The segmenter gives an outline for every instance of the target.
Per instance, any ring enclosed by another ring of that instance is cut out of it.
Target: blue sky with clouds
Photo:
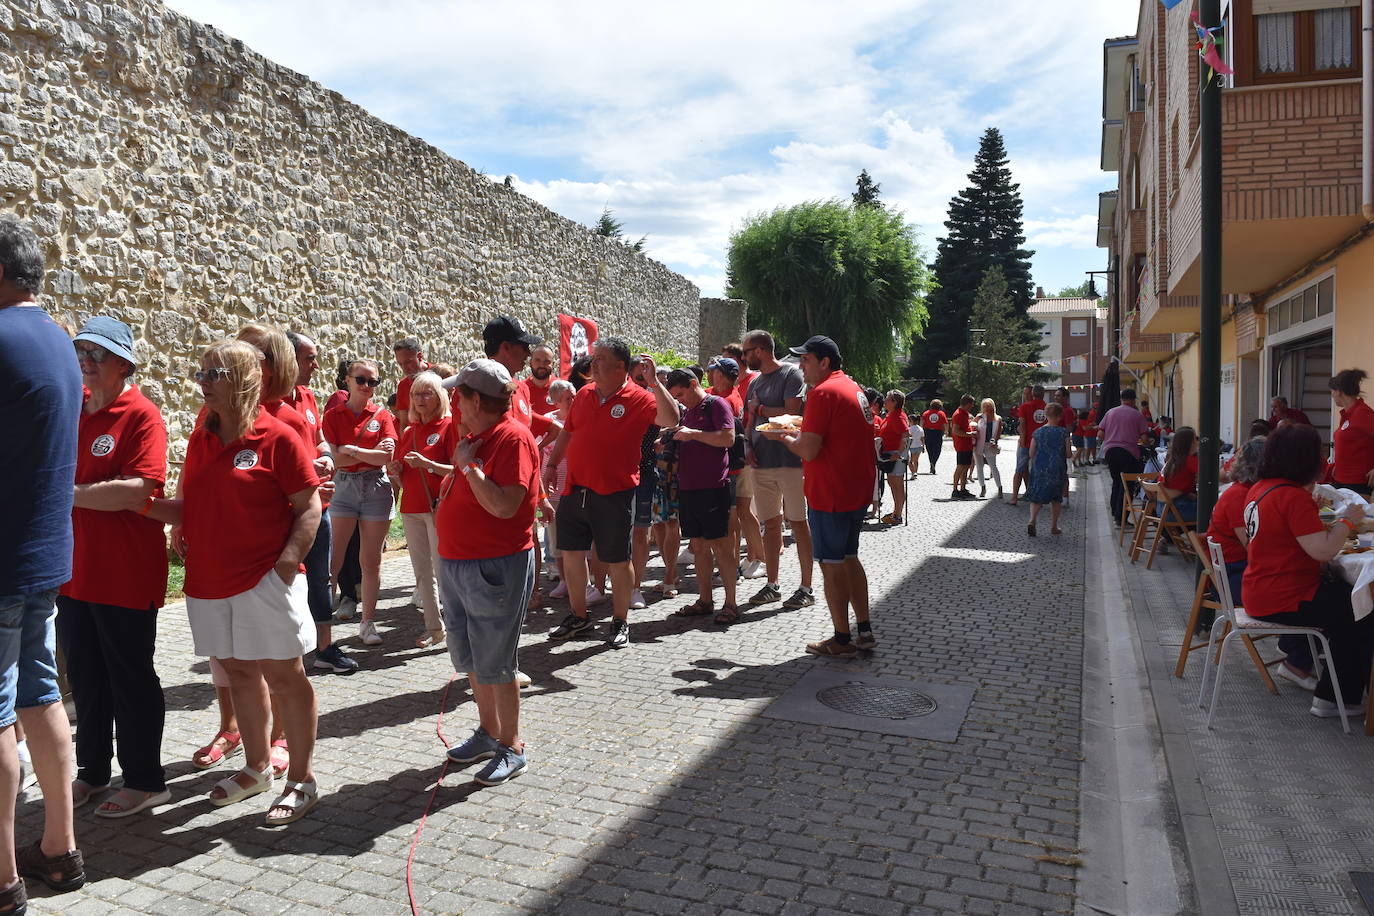
[[[884,201],[904,211],[932,260],[949,200],[963,186],[984,127],[1001,127],[1024,200],[1028,247],[1035,249],[1034,280],[1052,293],[1105,264],[1104,252],[1095,248],[1096,194],[1116,183],[1098,168],[1103,39],[1134,32],[1137,0],[865,0],[856,4],[802,0],[700,0],[692,4],[518,0],[501,4],[434,0],[397,0],[384,5],[356,0],[171,0],[168,6],[243,40],[255,50],[340,92],[368,110],[499,180],[512,174],[517,189],[570,218],[590,225],[608,205],[633,238],[647,234],[646,251],[715,296],[722,291],[729,235],[748,215],[805,200],[848,195],[862,167],[881,184]]]

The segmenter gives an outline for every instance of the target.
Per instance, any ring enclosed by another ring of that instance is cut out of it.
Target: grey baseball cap
[[[507,387],[512,380],[508,370],[500,363],[492,359],[483,358],[472,361],[456,374],[444,380],[442,384],[446,389],[464,385],[480,393],[493,397],[501,397],[507,394]]]

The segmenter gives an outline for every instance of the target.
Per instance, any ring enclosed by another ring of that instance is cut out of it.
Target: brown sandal
[[[681,617],[694,617],[711,615],[714,611],[713,603],[699,599],[673,612],[672,616]]]
[[[25,883],[21,876],[14,884],[0,892],[0,914],[24,914],[27,910],[27,899]]]
[[[727,604],[722,606],[722,610],[714,616],[714,623],[718,625],[730,625],[738,621],[740,617],[740,611],[737,605]]]
[[[49,857],[42,852],[40,840],[16,850],[16,863],[18,872],[21,876],[35,878],[42,881],[52,890],[62,892],[74,890],[82,886],[86,879],[82,854],[78,848],[54,857]]]

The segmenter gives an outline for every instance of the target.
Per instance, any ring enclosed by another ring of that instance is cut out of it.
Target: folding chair
[[[1338,679],[1334,677],[1334,666],[1328,641],[1324,633],[1318,628],[1264,623],[1263,618],[1253,618],[1234,605],[1225,569],[1225,563],[1220,544],[1208,537],[1207,543],[1212,580],[1220,598],[1221,611],[1229,625],[1213,660],[1212,646],[1217,638],[1217,626],[1213,627],[1205,657],[1198,702],[1199,707],[1208,709],[1206,726],[1209,730],[1219,700],[1226,648],[1236,636],[1255,638],[1266,636],[1296,635],[1307,636],[1314,660],[1319,659],[1330,667],[1336,703],[1345,733],[1350,734],[1349,720]],[[1208,674],[1215,667],[1211,705],[1204,704]],[[1317,648],[1319,643],[1321,648],[1320,655]]]
[[[1128,521],[1138,527],[1140,517],[1144,512],[1144,503],[1139,499],[1140,493],[1138,486],[1134,486],[1143,481],[1153,481],[1158,479],[1158,473],[1123,473],[1121,476],[1125,490],[1122,505],[1122,509],[1118,537],[1118,547],[1123,546]]]
[[[1151,569],[1155,556],[1164,540],[1169,540],[1179,545],[1185,531],[1195,529],[1195,522],[1185,522],[1158,482],[1142,482],[1141,487],[1145,494],[1146,503],[1143,514],[1136,519],[1136,530],[1131,550],[1131,563],[1135,563],[1141,553],[1145,552],[1145,539],[1153,532],[1148,552],[1147,569]],[[1180,547],[1185,556],[1192,556],[1191,547]]]
[[[1194,642],[1193,637],[1197,629],[1201,613],[1204,608],[1221,611],[1220,601],[1207,595],[1207,586],[1213,581],[1210,562],[1202,561],[1197,586],[1174,674],[1181,679],[1184,675],[1188,657],[1193,651],[1209,647],[1211,639]],[[1242,639],[1262,679],[1271,693],[1277,695],[1279,691],[1268,669],[1268,667],[1282,663],[1282,657],[1270,662],[1265,662],[1256,650],[1252,636],[1242,634]],[[1187,536],[1196,556],[1200,559],[1208,555],[1196,531],[1188,531]],[[1213,626],[1230,627],[1229,622],[1218,618]],[[1213,585],[1213,595],[1218,594]]]

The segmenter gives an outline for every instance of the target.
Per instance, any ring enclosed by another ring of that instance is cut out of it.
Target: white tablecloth
[[[1353,586],[1352,603],[1355,619],[1359,621],[1374,611],[1374,596],[1369,587],[1374,581],[1374,550],[1362,553],[1338,555],[1331,561],[1344,579]]]

